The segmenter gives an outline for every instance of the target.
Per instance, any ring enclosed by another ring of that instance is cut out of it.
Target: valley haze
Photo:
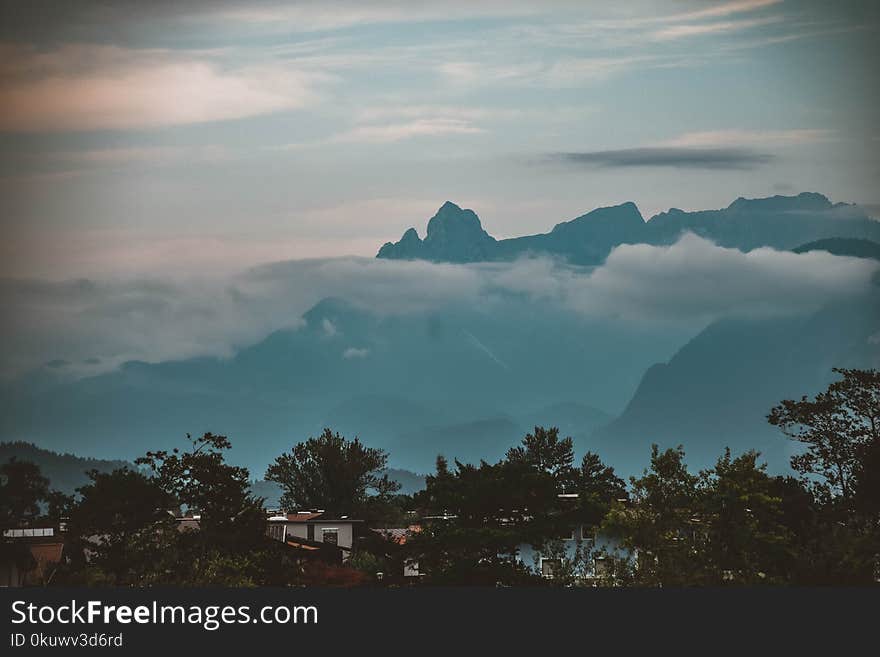
[[[497,241],[484,230],[476,213],[446,201],[429,221],[424,241],[411,228],[399,242],[382,245],[375,260],[351,257],[277,262],[217,277],[63,281],[3,280],[3,300],[15,310],[5,330],[2,440],[26,440],[42,447],[94,457],[134,459],[148,448],[173,445],[185,432],[221,431],[233,438],[233,458],[260,474],[274,455],[327,426],[390,452],[392,466],[427,473],[438,453],[465,461],[494,460],[534,425],[553,425],[575,438],[576,449],[597,451],[622,473],[636,473],[653,441],[665,446],[684,444],[694,466],[708,466],[723,447],[760,449],[775,471],[785,471],[792,448],[763,418],[777,400],[820,389],[832,379],[831,366],[876,366],[880,352],[880,304],[876,303],[879,262],[870,247],[880,241],[880,224],[856,206],[831,202],[819,193],[751,200],[739,198],[722,210],[695,212],[671,210],[645,221],[633,203],[598,209],[533,236]]]

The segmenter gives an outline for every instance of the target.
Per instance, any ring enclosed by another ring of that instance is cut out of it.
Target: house
[[[313,544],[334,546],[343,551],[343,562],[348,560],[354,544],[356,533],[364,521],[343,516],[336,518],[321,511],[300,511],[292,513],[279,513],[268,517],[267,535],[274,539],[288,543]]]
[[[16,587],[32,585],[37,586],[49,584],[62,560],[65,541],[57,527],[33,527],[4,530],[0,547],[0,587]]]
[[[608,555],[619,555],[620,549],[616,541],[612,538],[595,532],[593,528],[584,524],[574,524],[568,534],[551,539],[552,547],[547,547],[542,551],[527,543],[520,544],[517,549],[516,560],[535,574],[547,578],[554,578],[565,560],[570,563],[579,562],[583,565],[578,574],[578,579],[587,584],[594,582],[603,575]]]
[[[565,562],[579,565],[575,570],[576,579],[582,584],[592,584],[608,572],[610,557],[630,559],[631,555],[623,549],[614,538],[597,532],[594,527],[581,523],[573,522],[565,535],[550,538],[542,551],[529,543],[520,544],[517,548],[516,560],[535,574],[547,578],[555,578]],[[575,503],[579,497],[577,493],[563,493],[556,496],[564,503],[568,502]],[[617,501],[624,504],[626,500],[622,499]]]

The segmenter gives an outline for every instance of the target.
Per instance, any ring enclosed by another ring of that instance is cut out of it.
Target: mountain
[[[425,488],[425,476],[407,470],[396,468],[388,468],[386,471],[390,479],[402,484],[398,493],[410,495]]]
[[[617,206],[600,208],[567,222],[557,224],[549,233],[499,241],[494,254],[496,260],[511,260],[525,254],[534,255],[545,253],[561,257],[576,265],[594,265],[602,263],[613,248],[624,243],[634,244],[644,241],[645,221],[634,203],[627,202]]]
[[[739,198],[722,210],[687,212],[675,209],[656,215],[646,224],[647,244],[673,244],[683,232],[691,232],[711,240],[720,246],[747,251],[764,246],[782,250],[792,249],[804,243],[832,237],[850,237],[879,240],[880,236],[880,224],[855,205],[841,203],[833,204],[823,195],[815,193],[802,193],[796,196],[777,196],[760,199]]]
[[[596,421],[587,407],[622,410],[649,364],[669,358],[693,333],[693,328],[650,329],[619,318],[591,319],[551,302],[500,293],[489,309],[468,301],[399,315],[383,315],[339,299],[325,298],[304,314],[302,328],[277,331],[225,358],[194,358],[156,363],[128,362],[114,372],[38,386],[7,386],[0,395],[0,440],[27,440],[49,448],[92,456],[134,459],[147,451],[181,446],[187,434],[209,431],[228,435],[233,445],[231,458],[259,478],[276,455],[327,427],[390,451],[389,466],[420,472],[432,470],[437,453],[468,460],[501,455],[537,423],[581,423],[572,435],[586,437]],[[566,400],[583,406],[554,412],[525,412],[551,407]]]
[[[87,484],[90,480],[85,473],[93,469],[102,472],[109,472],[115,469],[126,467],[134,469],[136,466],[129,462],[118,460],[106,460],[80,457],[69,453],[61,453],[41,448],[28,442],[17,441],[0,443],[0,463],[5,463],[12,458],[37,464],[40,468],[42,475],[50,480],[50,489],[72,494],[78,488]]]
[[[388,449],[394,456],[395,462],[415,467],[425,462],[427,455],[431,455],[432,466],[436,456],[442,454],[450,460],[456,459],[463,462],[478,463],[482,460],[493,462],[503,457],[507,449],[517,444],[527,432],[527,428],[520,426],[507,416],[480,419],[468,422],[425,427],[400,434],[389,442]]]
[[[806,243],[829,238],[854,238],[880,241],[880,224],[855,205],[832,202],[819,193],[803,193],[796,196],[777,196],[760,199],[738,198],[725,209],[687,212],[674,208],[645,221],[634,203],[628,202],[616,206],[600,208],[567,222],[559,223],[548,233],[501,240],[495,240],[484,231],[476,214],[447,201],[429,222],[426,240],[420,240],[414,228],[408,229],[399,242],[382,245],[377,258],[402,259],[423,259],[438,262],[471,262],[511,260],[524,255],[546,254],[562,258],[575,265],[596,265],[602,263],[614,247],[624,244],[670,245],[685,232],[692,232],[723,246],[747,251],[764,246],[780,249],[792,249]]]
[[[419,259],[457,263],[490,260],[496,241],[482,228],[479,218],[472,210],[461,208],[448,200],[429,221],[425,239],[421,241],[414,227],[408,230],[397,244],[387,243],[381,247],[378,257],[393,259]]]
[[[640,241],[645,222],[635,205],[630,202],[617,206],[597,209],[576,219],[558,224],[549,233],[495,241],[482,227],[476,214],[447,201],[429,221],[426,239],[420,240],[415,228],[408,229],[398,243],[387,243],[380,248],[377,257],[391,259],[422,259],[437,262],[461,263],[487,261],[512,260],[522,255],[548,253],[565,258],[573,264],[588,265],[601,263],[613,247],[625,242],[636,243]]]
[[[815,241],[796,247],[793,251],[797,253],[803,253],[811,251],[826,251],[834,255],[839,255],[880,260],[880,244],[866,239],[834,237]]]
[[[760,450],[774,469],[784,468],[795,446],[765,420],[770,409],[784,398],[794,399],[820,391],[835,377],[831,367],[880,367],[880,291],[854,302],[836,303],[808,317],[716,321],[680,349],[669,361],[649,367],[625,411],[609,425],[596,431],[591,440],[594,449],[620,467],[632,471],[645,465],[652,442],[664,448],[684,444],[693,467],[711,466],[726,444],[736,451],[754,448]]]

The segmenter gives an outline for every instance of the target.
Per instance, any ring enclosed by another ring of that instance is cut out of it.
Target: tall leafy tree
[[[657,445],[653,445],[649,467],[641,477],[631,477],[632,504],[615,504],[603,523],[604,531],[617,538],[623,547],[631,551],[635,558],[630,564],[634,581],[645,586],[679,586],[703,583],[702,562],[694,557],[703,550],[704,534],[698,515],[699,497],[697,485],[700,478],[687,470],[683,447],[660,452]]]
[[[380,449],[366,447],[357,438],[350,440],[326,428],[321,435],[295,445],[290,452],[278,456],[266,471],[265,479],[279,484],[282,488],[281,505],[290,509],[324,509],[330,512],[366,516],[373,516],[377,507],[387,502],[390,496],[400,488],[400,484],[390,479],[384,471],[387,464],[387,453]]]
[[[769,412],[768,421],[779,428],[787,435],[805,446],[805,451],[792,457],[791,464],[793,469],[805,476],[821,478],[821,484],[828,495],[841,497],[846,505],[853,501],[860,482],[870,481],[870,474],[862,465],[867,455],[875,454],[880,445],[880,373],[875,370],[862,370],[835,368],[834,371],[842,377],[812,399],[805,396],[798,400],[784,400]]]
[[[749,451],[733,459],[728,448],[713,468],[702,473],[699,494],[701,499],[697,512],[705,532],[704,552],[696,556],[705,560],[704,566],[708,582],[741,584],[780,583],[787,581],[791,559],[792,535],[785,523],[781,498],[776,480],[766,474],[766,464],[758,464],[758,452]]]
[[[844,583],[861,584],[880,581],[880,474],[880,371],[836,368],[834,372],[842,377],[812,399],[784,400],[770,411],[768,421],[805,446],[805,450],[791,458],[792,468],[801,474],[804,482],[810,486],[814,499],[809,538],[801,538],[798,561],[801,573],[808,573],[810,583]]]
[[[581,520],[591,526],[598,526],[615,502],[625,500],[628,495],[625,481],[617,476],[613,468],[603,463],[598,455],[589,451],[583,455],[580,467],[576,473],[578,500]]]
[[[536,425],[533,433],[527,434],[522,440],[521,444],[508,450],[506,458],[510,464],[524,464],[535,472],[549,475],[563,493],[566,488],[573,489],[577,477],[573,467],[574,458],[572,438],[560,438],[558,428],[554,427],[547,429]]]

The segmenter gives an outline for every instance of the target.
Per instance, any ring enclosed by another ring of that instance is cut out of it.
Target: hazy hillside
[[[124,467],[135,467],[132,463],[119,460],[106,460],[80,457],[69,453],[61,453],[41,448],[26,442],[0,442],[0,463],[4,463],[14,456],[17,460],[35,463],[40,467],[42,474],[50,480],[50,488],[71,494],[78,488],[86,484],[89,480],[85,473],[92,469],[105,472]]]
[[[726,445],[735,450],[760,449],[775,468],[784,467],[795,445],[766,423],[766,414],[781,399],[816,393],[834,379],[831,367],[880,368],[880,341],[877,332],[880,322],[880,293],[853,303],[832,305],[811,317],[757,320],[723,320],[713,324],[687,344],[667,363],[655,364],[647,372],[625,411],[605,428],[597,431],[592,439],[596,449],[621,467],[637,468],[644,464],[652,442],[666,447],[684,444],[694,466],[708,466]]]
[[[13,387],[1,398],[0,437],[23,437],[51,448],[99,456],[111,454],[133,459],[147,450],[179,445],[187,433],[210,431],[227,434],[233,442],[233,457],[259,474],[276,455],[327,427],[391,451],[390,465],[423,472],[431,468],[439,450],[451,458],[477,459],[501,453],[537,423],[560,423],[581,437],[606,419],[587,407],[622,410],[649,364],[669,358],[692,334],[685,326],[646,329],[633,322],[588,319],[554,305],[511,295],[496,302],[488,313],[485,308],[461,305],[403,315],[381,316],[336,299],[323,300],[304,315],[305,327],[277,332],[227,358],[198,358],[158,363],[131,362],[111,373],[50,385]],[[450,426],[467,440],[445,435]]]

